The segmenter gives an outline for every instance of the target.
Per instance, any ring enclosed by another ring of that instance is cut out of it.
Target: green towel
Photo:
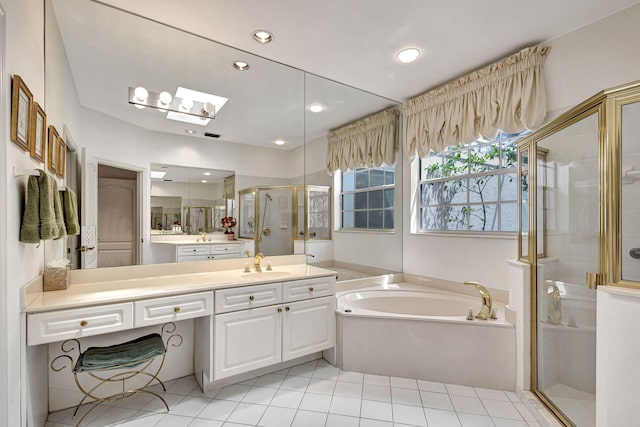
[[[57,182],[53,178],[53,195],[54,203],[55,223],[57,227],[58,231],[57,235],[52,238],[59,239],[64,237],[67,235],[65,226],[63,210],[61,196],[57,186]]]
[[[20,241],[26,243],[40,243],[40,217],[39,206],[40,200],[38,180],[38,176],[29,176],[26,197],[26,203],[20,233]]]
[[[56,220],[56,216],[54,206],[54,202],[57,191],[54,192],[54,186],[57,186],[54,178],[43,171],[40,171],[39,186],[40,239],[44,240],[50,240],[58,237],[60,232]]]
[[[119,366],[125,365],[132,367],[154,357],[164,354],[165,352],[164,342],[159,334],[153,333],[125,343],[104,347],[91,347],[81,354],[76,363],[74,370],[76,372],[84,372],[103,369],[113,369]]]
[[[67,191],[62,192],[63,201],[64,217],[64,221],[66,225],[66,230],[69,235],[76,235],[80,234],[80,228],[78,219],[77,198],[75,192],[69,189],[65,190]]]

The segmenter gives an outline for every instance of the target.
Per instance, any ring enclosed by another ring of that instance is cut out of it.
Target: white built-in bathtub
[[[477,314],[481,304],[480,296],[460,294],[443,290],[447,286],[451,288],[451,284],[429,287],[404,282],[394,283],[392,275],[372,278],[348,281],[342,284],[338,283],[337,304],[337,331],[336,362],[343,370],[421,379],[431,381],[507,390],[515,390],[516,366],[516,348],[515,327],[504,318],[505,306],[499,302],[493,302],[498,308],[498,320],[466,320],[467,307],[472,307]],[[460,291],[468,291],[466,287],[460,283]]]

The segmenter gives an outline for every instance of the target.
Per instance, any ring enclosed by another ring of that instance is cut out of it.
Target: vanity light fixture
[[[248,63],[243,61],[235,61],[233,64],[233,66],[236,70],[241,71],[245,71],[249,69],[250,67]]]
[[[397,59],[401,62],[404,63],[409,63],[414,61],[419,57],[421,53],[419,49],[415,48],[407,48],[400,51],[396,54]]]
[[[310,104],[308,107],[309,111],[310,111],[314,113],[318,113],[323,111],[327,108],[324,105],[320,104]]]
[[[273,39],[273,34],[266,30],[255,30],[252,35],[255,40],[260,43],[265,44],[271,42]]]
[[[284,145],[286,142],[283,140],[276,140],[275,139],[274,144],[279,145]]]

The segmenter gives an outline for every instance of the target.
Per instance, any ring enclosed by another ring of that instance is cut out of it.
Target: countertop
[[[89,281],[82,283],[74,283],[66,290],[43,292],[41,286],[42,280],[41,276],[26,286],[23,295],[23,312],[32,313],[121,302],[206,291],[226,288],[284,281],[326,277],[336,275],[333,271],[305,264],[278,265],[274,262],[273,271],[266,271],[265,265],[262,272],[244,273],[241,267],[237,268],[219,270],[180,273],[182,265],[176,265],[175,272],[171,271],[165,275],[148,275],[144,277],[98,281]],[[103,277],[110,277],[107,272]],[[164,267],[165,274],[168,267]]]
[[[213,244],[217,245],[228,244],[241,244],[242,242],[238,240],[212,240],[210,241],[153,241],[150,243],[157,244],[164,244],[178,246],[186,246],[205,245],[209,245]]]

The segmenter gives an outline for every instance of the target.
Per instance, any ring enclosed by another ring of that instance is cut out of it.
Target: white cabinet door
[[[215,326],[214,379],[221,379],[281,362],[282,314],[282,306],[278,305],[223,314],[215,316]]]
[[[335,296],[330,296],[299,302],[285,304],[283,313],[282,360],[286,361],[319,351],[334,347],[335,343]]]

